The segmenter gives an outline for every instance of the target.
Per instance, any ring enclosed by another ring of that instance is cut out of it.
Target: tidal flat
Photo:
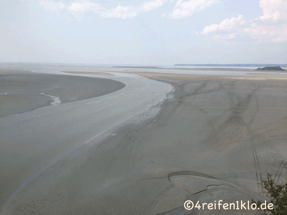
[[[230,210],[199,210],[186,211],[182,205],[186,199],[208,203],[220,200],[227,202],[246,201],[252,198],[264,200],[263,196],[259,195],[260,189],[259,183],[266,177],[266,172],[272,174],[279,183],[286,181],[285,161],[287,153],[286,141],[287,137],[287,88],[285,76],[276,75],[229,76],[177,74],[136,73],[133,77],[137,78],[142,76],[174,87],[158,105],[161,111],[151,117],[142,117],[140,123],[132,120],[124,125],[112,130],[112,133],[100,141],[93,139],[63,154],[57,154],[57,150],[63,150],[68,144],[52,148],[42,146],[37,150],[37,141],[41,141],[40,137],[59,142],[76,141],[83,141],[85,132],[94,133],[98,130],[91,123],[101,116],[105,120],[112,116],[95,113],[85,116],[85,121],[81,121],[80,116],[68,115],[70,121],[61,118],[57,121],[50,121],[46,123],[59,123],[57,130],[66,125],[70,130],[65,129],[55,132],[52,128],[48,131],[58,135],[52,138],[42,129],[42,135],[37,138],[30,138],[36,148],[22,148],[32,159],[29,164],[33,165],[33,159],[40,161],[39,155],[51,154],[61,156],[58,160],[50,159],[46,168],[42,164],[40,172],[27,180],[19,188],[14,184],[15,191],[3,198],[0,214],[152,214],[254,214],[254,211]],[[1,120],[2,135],[1,144],[5,144],[8,152],[17,158],[13,163],[13,168],[21,163],[21,150],[7,147],[8,132]],[[2,177],[1,187],[8,183],[16,184],[17,177],[31,172],[30,168],[18,168],[18,172],[12,172],[1,163],[5,171],[10,174],[10,178]],[[141,96],[134,97],[134,102],[151,95],[143,93],[150,88],[143,87]],[[28,132],[34,132],[18,128],[25,137]],[[78,111],[82,112],[87,107],[78,105]],[[128,110],[123,108],[120,113],[124,114]],[[159,90],[167,85],[160,85]],[[99,125],[105,125],[102,120]],[[76,123],[72,127],[71,122]],[[64,117],[62,112],[59,116]],[[33,119],[29,118],[31,124]],[[15,141],[22,141],[11,138]],[[111,99],[107,104],[111,104]]]

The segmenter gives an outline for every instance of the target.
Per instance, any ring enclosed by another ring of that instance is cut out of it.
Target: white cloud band
[[[183,18],[190,16],[195,12],[206,9],[208,7],[219,2],[220,1],[214,0],[190,0],[188,1],[178,0],[173,10],[170,14],[169,17],[174,19]]]
[[[259,17],[259,19],[264,20],[269,20],[277,22],[278,21],[281,19],[283,20],[287,20],[287,2],[282,0],[260,0],[259,5],[262,8],[263,12],[263,16]]]
[[[70,6],[67,6],[63,3],[61,1],[57,2],[47,0],[45,1],[40,1],[41,6],[48,10],[54,11],[58,11],[62,9],[67,9],[75,15],[79,17],[80,17],[86,12],[90,11],[100,15],[101,17],[106,18],[118,18],[125,19],[134,17],[138,15],[143,12],[148,12],[154,10],[163,5],[166,1],[167,0],[154,0],[146,2],[141,5],[136,7],[132,6],[122,6],[120,5],[114,8],[108,9],[107,9],[96,3],[90,2],[89,1],[77,2],[72,3]]]
[[[238,18],[225,19],[219,24],[213,24],[204,28],[202,34],[208,34],[214,32],[225,31],[225,34],[220,34],[213,36],[213,40],[226,40],[233,39],[239,33],[246,33],[253,38],[258,40],[260,42],[266,40],[270,40],[273,42],[281,42],[287,40],[287,26],[286,22],[287,18],[287,2],[283,0],[260,0],[259,5],[262,9],[263,15],[258,18],[254,20],[249,21],[249,26],[243,25],[247,22],[243,18],[243,16],[239,15]]]
[[[240,15],[236,18],[234,17],[230,19],[226,19],[224,20],[219,24],[214,24],[205,27],[202,33],[204,34],[208,34],[215,31],[219,31],[228,30],[233,28],[237,25],[242,25],[246,23],[246,21],[244,20],[242,15]]]

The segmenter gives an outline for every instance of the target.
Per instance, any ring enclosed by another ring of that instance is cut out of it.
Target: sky
[[[138,0],[16,0],[0,0],[0,62],[61,63],[108,64],[159,65],[219,63],[217,64],[250,63],[266,64],[271,63],[287,63],[287,0]]]

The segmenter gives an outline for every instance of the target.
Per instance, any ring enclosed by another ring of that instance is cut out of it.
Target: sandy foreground
[[[71,92],[77,93],[83,100],[76,101],[54,105],[51,103],[47,106],[33,110],[0,117],[0,162],[1,166],[0,185],[1,189],[0,200],[0,214],[31,214],[35,213],[48,214],[86,214],[81,210],[77,209],[73,206],[65,205],[66,198],[58,202],[58,197],[74,191],[66,182],[62,183],[62,177],[76,173],[74,168],[86,159],[86,153],[98,147],[101,140],[112,134],[114,130],[128,122],[141,122],[157,113],[160,107],[155,107],[173,88],[168,84],[129,74],[120,74],[116,76],[109,76],[111,80],[99,77],[92,79],[90,74],[83,74],[84,78],[77,75],[59,72],[56,66],[53,70],[38,70],[33,74],[22,71],[12,72],[6,76],[1,76],[1,80],[11,87],[8,92],[1,89],[4,93],[1,97],[11,98],[6,102],[1,102],[1,108],[15,100],[10,90],[14,89],[19,95],[22,90],[32,98],[37,99],[38,95],[44,97],[41,93],[44,88],[50,88],[37,83],[43,80],[52,79],[50,87],[54,97],[58,95],[60,99],[68,98]],[[91,191],[95,185],[93,181],[80,183],[85,187],[79,188],[79,193],[74,193],[76,199],[80,198],[82,191],[89,196],[90,192],[86,192],[86,188]],[[63,193],[50,198],[48,192],[52,191],[49,186],[56,188],[58,183],[64,188]],[[91,92],[85,89],[89,85],[89,81],[93,83],[93,88],[98,97],[89,98]],[[65,90],[57,89],[52,89],[56,85],[58,79],[62,79],[61,84]],[[45,200],[39,197],[36,204],[33,199],[36,193],[45,195]],[[17,73],[25,74],[25,77],[20,78]],[[119,89],[115,92],[111,92],[111,87]],[[80,199],[77,208],[83,207]],[[106,95],[98,96],[107,89]],[[82,157],[79,161],[75,160],[78,156]],[[83,85],[84,89],[76,84]],[[24,107],[20,101],[19,106]],[[72,158],[76,162],[70,162]],[[68,191],[64,186],[68,185]],[[101,86],[104,82],[105,86]]]
[[[138,75],[172,85],[174,89],[161,104],[161,111],[154,117],[142,118],[141,122],[132,120],[126,125],[114,130],[112,134],[100,141],[93,140],[78,147],[48,166],[13,192],[2,204],[0,214],[130,214],[254,214],[254,211],[240,210],[198,210],[186,211],[182,205],[186,199],[203,203],[212,203],[219,200],[226,202],[246,201],[252,199],[265,199],[259,192],[259,184],[269,171],[279,182],[285,182],[287,175],[284,167],[287,154],[287,111],[286,76],[278,74],[267,75],[255,74],[237,77],[233,76],[181,75],[176,74],[136,73]],[[86,121],[81,121],[80,116],[75,119],[69,114],[69,120],[64,123],[62,118],[59,127],[68,126],[69,130],[65,129],[52,138],[45,132],[38,139],[30,138],[36,148],[25,149],[33,158],[30,162],[38,159],[35,153],[44,152],[42,148],[37,150],[37,141],[44,139],[48,142],[53,141],[82,141],[77,135],[80,131],[85,132],[83,128],[87,129],[87,136],[91,135],[95,129],[88,119],[93,116],[95,120],[98,115],[85,115]],[[2,140],[12,135],[0,119]],[[6,180],[12,180],[23,171],[29,171],[24,166],[12,175]],[[15,150],[18,161],[13,164],[18,165],[22,158],[21,150]],[[145,99],[147,88],[142,87],[143,91],[138,100]],[[46,152],[55,154],[61,148],[52,148],[52,153],[47,147]],[[47,121],[48,117],[45,122],[57,125],[60,121]],[[32,115],[26,122],[33,123]],[[24,136],[25,129],[18,128]],[[31,125],[29,133],[36,125]],[[11,128],[16,129],[11,121]],[[5,186],[3,179],[0,186]],[[62,117],[62,112],[58,117]]]

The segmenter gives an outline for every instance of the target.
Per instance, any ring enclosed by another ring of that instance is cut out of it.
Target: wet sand
[[[223,211],[193,210],[188,212],[183,207],[184,201],[188,199],[208,203],[221,199],[225,202],[231,202],[254,199],[264,199],[259,193],[259,182],[266,177],[266,172],[272,173],[280,183],[286,181],[287,176],[284,164],[287,153],[286,141],[287,137],[287,89],[286,80],[279,76],[275,78],[264,76],[241,77],[161,74],[140,74],[140,75],[173,85],[174,90],[161,105],[161,110],[155,117],[146,119],[140,123],[135,123],[131,120],[129,124],[114,131],[112,135],[99,142],[93,141],[88,144],[83,144],[65,158],[60,160],[33,179],[12,198],[7,203],[1,214],[138,214],[254,214],[254,211]]]
[[[156,73],[142,72],[138,73],[132,72],[127,72],[130,74],[136,74],[141,76],[158,80],[166,80],[172,82],[185,82],[194,80],[196,78],[206,79],[210,79],[212,76],[212,79],[225,79],[246,80],[272,80],[270,79],[279,80],[286,80],[287,78],[287,73],[275,72],[250,72],[243,75],[240,75],[240,73],[237,73],[237,75],[233,74],[231,76],[221,75],[211,75],[191,74],[183,74],[163,73]]]
[[[113,136],[112,132],[130,120],[134,122],[140,122],[154,115],[159,110],[156,106],[172,88],[169,84],[150,80],[138,76],[123,74],[108,77],[110,82],[105,82],[106,78],[102,78],[88,74],[83,74],[84,78],[76,74],[69,74],[58,72],[58,68],[54,68],[53,74],[63,74],[64,79],[74,79],[82,86],[75,90],[80,91],[86,91],[86,81],[92,81],[95,92],[97,81],[107,84],[101,88],[106,89],[109,83],[122,82],[125,87],[120,90],[97,97],[49,106],[18,114],[15,114],[0,118],[0,167],[1,171],[0,178],[0,214],[64,214],[78,214],[79,207],[83,208],[82,201],[86,200],[81,198],[81,193],[90,196],[89,190],[93,190],[93,184],[83,181],[77,177],[73,178],[80,181],[79,187],[71,182],[61,180],[64,175],[77,174],[79,164],[85,163],[87,153],[97,148],[100,141],[108,136]],[[29,86],[33,89],[32,77],[46,77],[35,75],[30,76]],[[42,196],[35,202],[27,203],[38,194]],[[67,191],[71,196],[68,205],[65,204]],[[58,75],[46,75],[57,79],[63,76]],[[85,179],[90,180],[89,175],[82,175]],[[68,82],[64,89],[69,88]],[[52,72],[50,70],[38,72]],[[81,156],[79,161],[73,160],[78,158]],[[64,198],[59,192],[65,194]],[[53,191],[50,197],[49,191]],[[57,195],[54,200],[53,194]],[[58,182],[61,188],[57,187]],[[67,95],[70,90],[66,90]],[[55,193],[54,188],[58,189]],[[15,83],[24,83],[20,81]],[[85,92],[76,92],[80,94]]]
[[[73,71],[64,71],[62,72],[73,74],[84,74],[99,75],[110,75],[108,76],[112,75],[112,74],[100,72],[87,72]]]
[[[53,104],[53,97],[57,98],[58,97],[61,103],[67,103],[100,96],[122,89],[126,85],[124,84],[113,80],[82,77],[78,77],[58,75],[39,74],[22,71],[16,71],[2,70],[0,73],[0,118],[6,116],[14,114],[21,113],[33,110]]]

